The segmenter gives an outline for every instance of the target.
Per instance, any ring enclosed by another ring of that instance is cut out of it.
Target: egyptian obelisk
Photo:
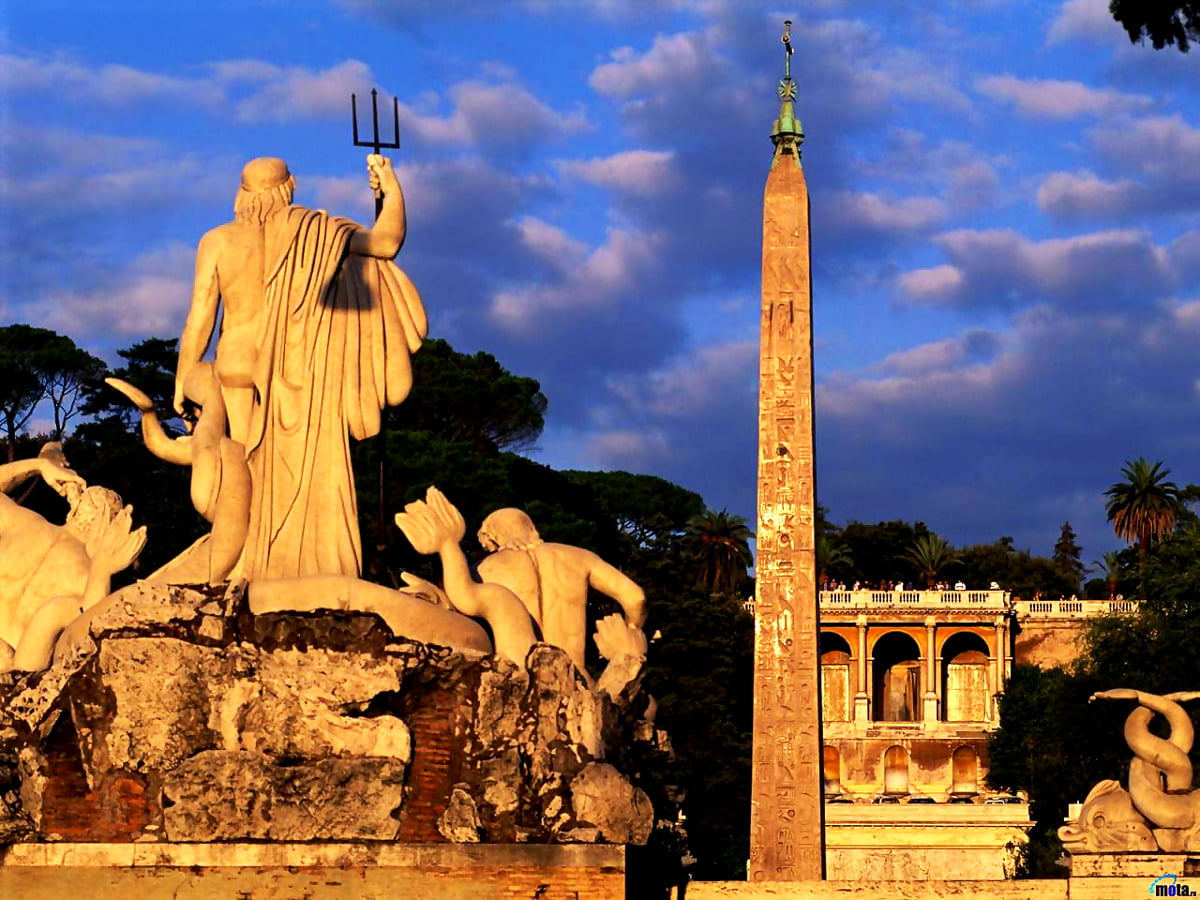
[[[780,113],[771,135],[774,151],[764,195],[758,461],[758,503],[755,619],[754,745],[749,879],[753,881],[819,880],[824,874],[817,586],[816,582],[812,322],[808,192],[799,154],[804,133],[794,111],[795,84],[790,74],[790,22],[785,24],[785,76],[779,84]]]

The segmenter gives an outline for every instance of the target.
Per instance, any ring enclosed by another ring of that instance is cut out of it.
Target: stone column
[[[939,719],[940,693],[941,689],[940,662],[936,653],[936,618],[928,615],[925,620],[927,665],[926,688],[924,695],[923,720],[927,723],[931,723],[935,726]]]
[[[794,85],[789,77],[780,85],[781,109],[772,138],[776,146],[764,195],[759,416],[754,708],[749,879],[753,881],[821,880],[824,875],[821,703],[819,688],[819,628],[815,549],[815,489],[809,207],[807,187],[800,161],[801,131],[793,110]]]
[[[860,613],[856,618],[858,645],[858,668],[857,689],[854,699],[854,722],[868,722],[870,715],[870,693],[872,673],[867,655],[868,620],[866,615]]]
[[[998,708],[996,703],[995,696],[1002,688],[1003,658],[1003,649],[1001,641],[1001,629],[1002,617],[997,617],[993,624],[993,650],[990,655],[989,666],[989,687],[987,709],[987,717],[989,722],[995,722],[998,717]]]
[[[995,652],[994,678],[992,682],[988,708],[990,721],[998,722],[999,715],[996,695],[1003,690],[1004,681],[1007,673],[1006,668],[1007,657],[1006,646],[1006,622],[1004,616],[997,616],[994,622],[994,639],[996,647]]]

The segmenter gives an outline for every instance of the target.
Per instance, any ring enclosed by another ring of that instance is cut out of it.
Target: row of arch
[[[979,759],[975,750],[967,745],[954,750],[951,757],[952,780],[950,794],[972,795],[978,793]],[[910,793],[909,773],[910,761],[908,750],[899,745],[893,745],[886,750],[883,757],[883,794],[904,795]],[[824,791],[827,796],[841,794],[841,758],[836,747],[826,744],[823,748],[823,769]]]
[[[942,699],[942,719],[946,721],[986,721],[990,691],[988,683],[989,649],[985,640],[974,632],[960,631],[947,638],[941,648],[940,685],[927,686],[928,671],[922,667],[920,647],[912,636],[902,631],[893,631],[883,635],[874,642],[871,655],[870,718],[876,721],[919,721],[923,718],[922,699],[925,692],[933,689]],[[820,636],[823,712],[826,721],[847,721],[851,719],[854,676],[851,669],[852,653],[848,642],[839,634],[823,631]]]

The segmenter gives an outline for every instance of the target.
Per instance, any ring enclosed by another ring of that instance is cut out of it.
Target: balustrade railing
[[[958,591],[954,590],[915,590],[893,591],[867,590],[836,590],[819,592],[820,605],[824,608],[876,609],[886,607],[916,607],[985,608],[1006,609],[1009,605],[1009,592],[1001,590]]]

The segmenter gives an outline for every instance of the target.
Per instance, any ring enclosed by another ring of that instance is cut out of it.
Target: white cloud
[[[1098,152],[1107,160],[1133,169],[1148,179],[1154,179],[1163,190],[1184,185],[1200,185],[1200,129],[1191,127],[1177,114],[1170,116],[1144,118],[1131,123],[1107,124],[1092,131],[1090,137]]]
[[[895,199],[871,193],[844,192],[837,195],[832,199],[830,212],[835,219],[834,227],[850,230],[860,230],[900,234],[924,231],[936,227],[946,219],[949,209],[944,201],[933,197],[914,197]]]
[[[1094,88],[1077,81],[1042,79],[1023,79],[1010,75],[984,77],[978,83],[979,89],[992,98],[1012,102],[1021,114],[1032,118],[1053,119],[1070,119],[1082,116],[1103,116],[1149,109],[1153,102],[1149,96],[1129,94],[1106,88]]]
[[[214,68],[218,78],[231,85],[246,83],[257,85],[250,95],[236,101],[235,111],[238,120],[246,123],[269,122],[284,122],[307,118],[346,117],[349,94],[358,93],[360,136],[365,122],[369,131],[371,114],[369,92],[375,80],[370,68],[362,62],[350,59],[320,70],[297,67],[282,67],[251,60],[243,60],[217,64]],[[391,109],[380,109],[380,127],[385,136],[390,135]],[[386,108],[386,98],[380,98]]]
[[[731,384],[744,384],[752,381],[757,370],[759,350],[758,341],[737,341],[706,346],[671,360],[655,371],[633,377],[612,378],[608,383],[609,390],[622,399],[628,409],[655,417],[678,418],[698,415],[709,409],[714,397],[726,391]]]
[[[1176,275],[1168,252],[1139,230],[1112,230],[1035,242],[1010,229],[979,230],[961,229],[940,235],[936,240],[948,254],[951,265],[912,271],[897,276],[899,289],[916,305],[1018,306],[1052,302],[1089,306],[1109,306],[1125,303],[1146,304],[1169,288]]]
[[[898,280],[901,291],[916,305],[938,305],[948,301],[958,295],[965,283],[964,273],[955,266],[943,264],[935,267],[914,270],[900,275]]]
[[[653,369],[624,376],[609,376],[603,393],[591,409],[593,426],[585,450],[589,465],[657,473],[685,485],[704,478],[716,460],[725,460],[731,477],[753,479],[758,342],[752,341],[724,341],[696,347],[672,356]],[[722,498],[708,497],[710,503],[725,503]]]
[[[1087,170],[1076,173],[1057,172],[1049,175],[1038,188],[1037,201],[1039,209],[1048,215],[1058,218],[1074,218],[1115,216],[1132,208],[1139,192],[1138,185],[1130,179],[1108,181],[1100,178]]]
[[[171,77],[116,64],[89,66],[62,56],[46,57],[0,54],[0,91],[13,94],[22,92],[51,93],[77,103],[83,101],[124,108],[148,101],[171,102],[212,109],[219,107],[225,97],[221,87],[208,79]]]
[[[583,111],[564,112],[553,110],[520,85],[513,83],[490,84],[476,81],[455,84],[448,92],[455,108],[446,116],[430,114],[402,105],[404,128],[411,128],[421,140],[437,145],[464,146],[528,143],[540,139],[556,139],[589,130],[591,126]]]
[[[557,160],[554,165],[567,178],[577,178],[592,184],[642,196],[650,196],[668,189],[677,179],[672,167],[675,155],[673,151],[630,150],[607,157],[588,160]]]
[[[516,223],[522,244],[534,253],[538,258],[560,270],[568,271],[587,260],[587,248],[584,243],[573,238],[560,229],[533,216],[525,216]]]
[[[497,292],[491,299],[489,313],[496,324],[512,332],[526,332],[537,329],[539,316],[550,311],[570,311],[574,313],[615,308],[625,294],[646,289],[639,286],[640,278],[660,263],[659,252],[663,239],[656,235],[613,228],[608,231],[606,242],[592,251],[581,263],[570,268],[553,284],[535,283],[516,286]]]
[[[139,256],[123,270],[87,286],[52,290],[35,304],[24,306],[25,321],[70,334],[104,335],[125,337],[152,334],[176,334],[181,331],[190,301],[195,248],[179,243],[172,243]]]
[[[1049,26],[1047,34],[1047,43],[1053,44],[1064,41],[1079,39],[1115,43],[1125,35],[1121,26],[1115,22],[1108,9],[1108,0],[1064,0]]]
[[[686,32],[665,36],[656,36],[650,49],[639,55],[632,47],[624,46],[612,52],[611,61],[600,65],[591,74],[589,82],[598,93],[624,100],[638,93],[655,92],[666,84],[673,84],[681,89],[685,85],[700,81],[710,68],[713,54],[704,35],[694,32]]]
[[[77,218],[81,210],[121,210],[123,214],[177,204],[183,198],[207,198],[215,190],[227,191],[231,201],[236,185],[223,184],[214,172],[212,162],[189,154],[172,153],[169,147],[156,140],[75,131],[58,128],[34,128],[12,122],[0,131],[0,156],[5,164],[0,170],[0,199],[10,212],[35,210],[42,219],[48,214]]]
[[[600,469],[614,469],[636,471],[645,471],[673,456],[669,438],[660,430],[636,431],[628,430],[618,430],[598,433],[588,437],[584,456]]]

